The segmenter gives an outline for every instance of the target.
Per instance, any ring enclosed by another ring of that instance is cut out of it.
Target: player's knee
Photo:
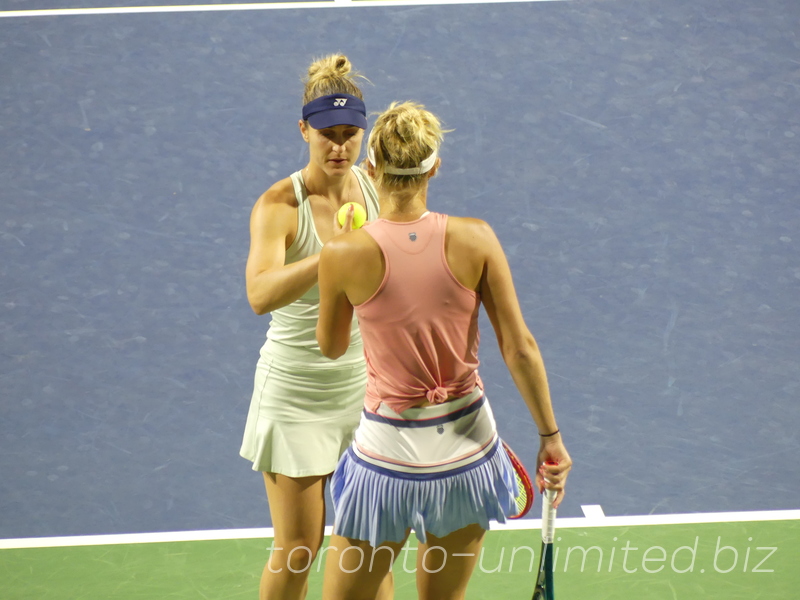
[[[309,570],[316,556],[316,552],[306,545],[301,545],[294,548],[287,557],[287,568],[293,572],[305,572]]]
[[[271,563],[275,566],[282,567],[293,573],[304,573],[308,572],[317,554],[319,547],[319,543],[307,542],[302,540],[298,540],[284,545],[278,556],[273,556]]]

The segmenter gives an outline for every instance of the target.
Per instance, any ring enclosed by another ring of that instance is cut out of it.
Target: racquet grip
[[[542,524],[541,528],[542,536],[543,543],[552,543],[554,539],[554,534],[556,510],[553,506],[553,502],[557,494],[556,490],[544,490],[542,497],[543,501],[542,512]]]

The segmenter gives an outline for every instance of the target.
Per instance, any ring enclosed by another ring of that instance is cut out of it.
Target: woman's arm
[[[246,287],[248,300],[254,312],[260,315],[289,304],[299,298],[316,283],[319,256],[315,255],[284,266],[287,242],[296,233],[297,209],[289,180],[284,180],[271,188],[260,197],[252,210],[250,222],[250,248],[246,268]]]
[[[370,299],[379,288],[385,273],[385,266],[382,252],[373,238],[362,229],[350,231],[350,221],[346,220],[342,232],[326,243],[320,255],[319,274],[320,308],[316,334],[322,353],[329,358],[337,358],[345,353],[350,344],[350,334],[354,308]]]
[[[525,323],[516,293],[509,265],[498,239],[489,226],[485,224],[485,228],[480,237],[484,251],[484,267],[479,289],[485,309],[495,331],[504,361],[539,430],[540,444],[538,463],[545,466],[537,472],[537,481],[541,489],[547,479],[546,487],[557,490],[556,507],[564,496],[564,486],[572,462],[558,432],[558,427],[552,406],[544,363],[536,341]]]
[[[353,309],[345,291],[347,273],[345,266],[351,264],[346,238],[334,238],[325,244],[320,255],[318,284],[320,292],[319,316],[316,331],[316,335],[322,354],[329,358],[334,359],[343,355],[349,346]]]

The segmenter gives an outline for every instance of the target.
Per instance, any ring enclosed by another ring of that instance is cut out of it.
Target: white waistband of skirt
[[[481,390],[477,390],[463,398],[439,405],[406,410],[400,415],[381,405],[377,414],[364,411],[352,446],[354,454],[364,462],[383,468],[402,472],[431,473],[447,471],[476,463],[492,453],[497,440],[496,424],[489,404]]]

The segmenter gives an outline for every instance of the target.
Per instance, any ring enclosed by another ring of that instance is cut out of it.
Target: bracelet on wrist
[[[539,433],[539,436],[545,438],[554,436],[560,432],[559,428],[558,430],[557,428],[554,432],[546,434],[543,434]]]

